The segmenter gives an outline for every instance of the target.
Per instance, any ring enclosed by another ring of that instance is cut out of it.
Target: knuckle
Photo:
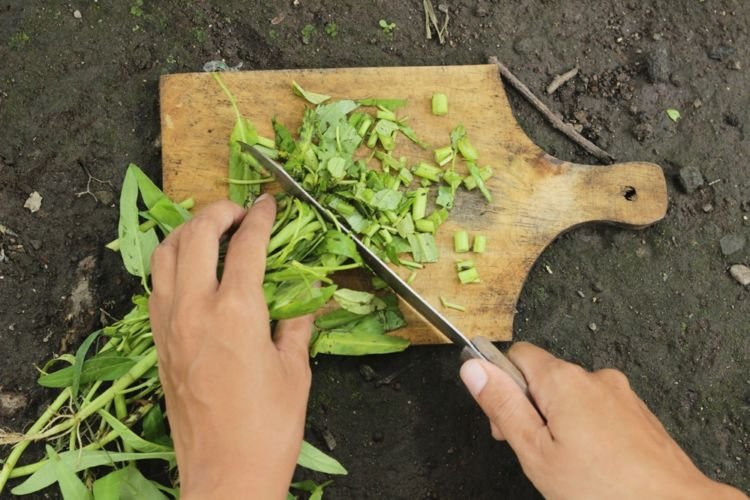
[[[629,381],[626,375],[622,372],[616,369],[606,368],[608,369],[603,369],[596,372],[596,375],[605,382],[615,387],[625,389],[629,389],[630,387]]]

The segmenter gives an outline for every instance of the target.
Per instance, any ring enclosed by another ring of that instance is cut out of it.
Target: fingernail
[[[463,364],[460,370],[460,376],[463,382],[474,398],[480,394],[487,382],[488,378],[486,373],[480,362],[477,360],[469,360]]]
[[[257,204],[262,201],[269,198],[271,196],[267,193],[264,193],[262,194],[256,198],[253,204]]]

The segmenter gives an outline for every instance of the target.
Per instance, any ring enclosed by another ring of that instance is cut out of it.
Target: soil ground
[[[534,342],[587,368],[615,367],[624,371],[639,394],[706,474],[750,492],[750,293],[727,274],[730,264],[750,264],[750,245],[724,256],[718,241],[729,234],[750,239],[750,140],[750,92],[748,88],[750,3],[730,0],[451,2],[447,44],[425,39],[421,2],[300,1],[296,2],[137,0],[111,2],[0,0],[0,323],[0,391],[20,401],[20,409],[3,408],[0,426],[19,431],[36,417],[52,395],[35,387],[36,369],[54,353],[68,351],[100,322],[100,310],[116,316],[126,311],[135,283],[123,272],[117,257],[102,248],[116,234],[116,196],[128,162],[140,164],[155,180],[160,177],[158,81],[161,74],[201,70],[205,61],[222,59],[246,69],[484,63],[495,54],[540,96],[553,77],[578,64],[578,76],[544,101],[620,160],[646,160],[662,165],[668,178],[670,203],[667,219],[641,232],[605,227],[579,228],[558,239],[544,252],[528,279],[518,306],[514,338]],[[398,355],[357,359],[315,359],[308,437],[320,446],[325,429],[337,439],[334,455],[350,469],[325,492],[328,498],[448,499],[537,497],[507,445],[490,440],[487,423],[457,380],[457,349],[450,347],[414,348]],[[538,145],[559,158],[588,164],[596,161],[549,127],[527,103],[509,89],[512,106],[521,126]],[[704,183],[689,195],[676,180],[685,166],[700,169]],[[403,370],[392,384],[378,386],[359,375],[364,363],[383,376]],[[23,204],[33,190],[43,195],[42,209],[32,214]],[[377,27],[380,18],[397,23],[391,36]],[[676,124],[665,115],[667,107],[681,111]]]

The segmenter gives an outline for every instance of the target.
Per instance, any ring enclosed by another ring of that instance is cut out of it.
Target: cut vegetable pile
[[[127,169],[120,200],[119,238],[107,247],[120,251],[125,269],[140,278],[145,294],[133,297],[134,308],[124,318],[89,335],[74,355],[61,355],[44,366],[38,383],[61,391],[41,417],[22,435],[0,434],[0,443],[15,444],[0,473],[0,494],[10,478],[27,478],[10,491],[16,495],[30,494],[57,483],[65,499],[92,498],[98,499],[179,497],[179,485],[157,369],[148,308],[150,255],[161,239],[190,218],[191,199],[177,204],[166,196],[133,164]],[[477,166],[478,155],[460,124],[449,133],[450,143],[433,150],[435,163],[421,162],[411,166],[405,157],[394,154],[398,140],[409,140],[423,148],[429,148],[396,111],[407,103],[398,99],[331,100],[329,96],[307,91],[293,82],[293,91],[314,106],[307,108],[296,138],[283,124],[273,121],[274,139],[259,136],[252,122],[241,115],[235,99],[216,74],[237,115],[229,143],[229,197],[240,205],[248,205],[260,194],[262,185],[273,181],[250,155],[242,151],[242,144],[255,145],[284,164],[284,168],[383,259],[411,270],[410,281],[425,264],[439,260],[435,234],[448,217],[459,188],[478,189],[489,202],[491,195],[485,184],[493,169]],[[332,298],[339,307],[317,317],[309,354],[357,355],[396,352],[407,348],[408,340],[385,334],[406,326],[395,296],[385,291],[376,294],[338,287],[331,278],[331,274],[364,266],[352,241],[305,203],[279,193],[277,214],[268,248],[263,290],[272,321],[316,312]],[[297,463],[303,467],[330,474],[346,474],[346,470],[334,459],[305,442]],[[136,465],[142,460],[162,460],[169,474],[158,481],[146,477]],[[17,462],[30,443],[46,441],[46,458],[20,467]],[[457,272],[462,283],[480,280],[472,259],[457,262]],[[306,481],[290,485],[293,490],[307,492],[311,498],[322,498],[324,485]],[[432,99],[433,111],[440,116],[447,114],[447,95],[437,94]],[[470,251],[467,233],[455,236],[456,252]],[[472,250],[479,255],[486,250],[486,238],[476,234]],[[441,297],[442,306],[460,311],[464,308]],[[374,278],[374,289],[384,288],[381,281]],[[458,173],[461,158],[467,173]]]

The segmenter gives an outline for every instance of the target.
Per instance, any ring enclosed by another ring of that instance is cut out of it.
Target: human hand
[[[159,356],[159,371],[164,391],[180,475],[182,498],[234,498],[240,491],[255,498],[285,498],[302,442],[306,408],[311,379],[308,350],[313,318],[308,316],[278,322],[272,340],[268,312],[262,291],[267,247],[276,209],[273,197],[262,195],[248,211],[227,200],[212,204],[169,235],[152,256],[153,291],[149,303],[154,338]],[[233,227],[238,227],[229,244],[221,283],[216,279],[220,238]]]
[[[642,401],[631,389],[626,377],[619,371],[608,369],[590,373],[578,366],[558,359],[546,351],[527,343],[518,342],[509,350],[508,356],[524,374],[538,411],[508,375],[492,364],[481,360],[469,360],[461,368],[461,378],[490,420],[493,437],[499,440],[507,440],[517,455],[525,473],[543,495],[550,499],[657,498],[745,498],[743,494],[732,488],[710,480],[699,471]]]

